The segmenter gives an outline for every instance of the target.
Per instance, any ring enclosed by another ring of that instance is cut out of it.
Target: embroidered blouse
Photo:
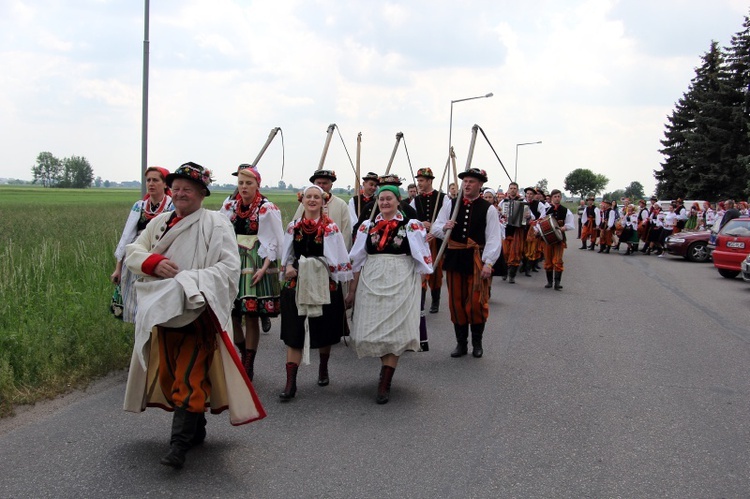
[[[281,213],[277,206],[262,195],[256,207],[240,205],[241,201],[239,197],[232,199],[230,195],[224,202],[219,211],[229,219],[233,226],[236,235],[257,235],[260,243],[258,254],[261,258],[268,258],[272,261],[280,258],[284,235]],[[237,212],[242,210],[252,209],[251,213],[246,217],[239,216]]]
[[[416,271],[421,274],[429,274],[433,273],[432,259],[429,246],[426,241],[426,231],[422,223],[416,219],[406,220],[401,213],[397,212],[394,218],[389,221],[384,220],[381,214],[377,215],[372,223],[368,219],[360,225],[355,242],[350,253],[354,271],[359,272],[363,266],[368,254],[398,254],[411,255],[415,263]]]
[[[289,223],[283,238],[283,243],[281,261],[283,266],[294,263],[300,256],[323,256],[328,264],[331,279],[339,283],[353,280],[352,267],[343,237],[337,225],[331,219],[326,219],[324,224],[319,224],[319,228],[314,233],[308,234],[299,226],[300,218]]]

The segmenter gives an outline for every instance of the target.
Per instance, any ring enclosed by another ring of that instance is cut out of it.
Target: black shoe
[[[462,343],[464,344],[457,344],[456,348],[451,352],[450,356],[453,358],[458,358],[464,356],[468,354],[468,347],[467,343]]]
[[[559,271],[554,273],[554,289],[557,291],[561,291],[564,287],[560,284],[561,280],[562,271]]]
[[[421,341],[420,344],[420,351],[423,352],[428,352],[429,350],[429,345],[428,341]]]
[[[547,283],[544,287],[548,289],[553,287],[553,271],[546,271]]]
[[[184,464],[186,456],[186,450],[180,448],[174,445],[172,445],[168,454],[161,458],[160,464],[164,465],[169,466],[176,469],[181,469]]]
[[[389,400],[390,390],[393,376],[395,371],[395,368],[383,365],[381,369],[378,388],[376,399],[376,404],[386,404]]]
[[[438,313],[439,311],[439,303],[434,301],[431,304],[429,311],[429,313]]]
[[[262,317],[261,315],[261,322],[262,330],[264,333],[268,333],[270,331],[271,327],[271,321],[269,317],[263,315]]]
[[[279,398],[283,401],[287,401],[291,399],[295,396],[297,388],[296,383],[296,379],[299,365],[288,361],[286,367],[287,380],[286,385],[284,391],[279,394]]]

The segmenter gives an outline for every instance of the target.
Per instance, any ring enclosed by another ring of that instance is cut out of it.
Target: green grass
[[[103,189],[48,189],[32,187],[0,187],[0,416],[11,414],[14,405],[30,403],[60,394],[114,370],[127,367],[132,350],[133,326],[113,318],[108,309],[113,289],[108,279],[114,268],[114,251],[130,208],[140,195],[137,190]],[[298,205],[295,193],[269,195],[282,211],[284,223],[288,222]],[[203,203],[207,209],[217,209],[229,193],[216,191]]]

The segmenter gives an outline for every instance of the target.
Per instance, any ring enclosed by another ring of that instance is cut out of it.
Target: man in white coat
[[[182,165],[165,179],[172,189],[175,211],[156,216],[133,244],[127,245],[125,263],[132,272],[141,276],[136,283],[138,305],[135,342],[126,391],[124,409],[139,413],[150,405],[174,411],[169,453],[161,459],[161,463],[178,469],[183,466],[187,451],[204,440],[206,423],[204,413],[208,405],[215,414],[229,408],[231,424],[238,425],[261,419],[266,415],[232,345],[231,307],[237,292],[240,272],[240,261],[233,229],[225,215],[201,208],[203,199],[210,194],[211,171],[191,162]]]

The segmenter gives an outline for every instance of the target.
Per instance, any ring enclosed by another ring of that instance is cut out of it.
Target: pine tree
[[[688,90],[680,100],[667,125],[661,151],[665,156],[661,171],[654,171],[657,182],[657,193],[664,198],[674,198],[715,199],[740,196],[745,187],[736,179],[745,178],[746,166],[739,158],[744,155],[746,140],[740,140],[743,135],[747,138],[746,128],[739,125],[737,117],[737,96],[731,84],[731,79],[724,60],[725,56],[716,41],[712,41],[709,50],[703,56]]]
[[[726,55],[726,64],[729,81],[733,94],[733,112],[732,119],[735,125],[737,132],[735,147],[737,151],[740,174],[744,166],[744,178],[750,179],[750,18],[745,16],[742,29],[733,36],[729,47],[725,47]],[[750,180],[746,186],[746,192],[750,191]]]

